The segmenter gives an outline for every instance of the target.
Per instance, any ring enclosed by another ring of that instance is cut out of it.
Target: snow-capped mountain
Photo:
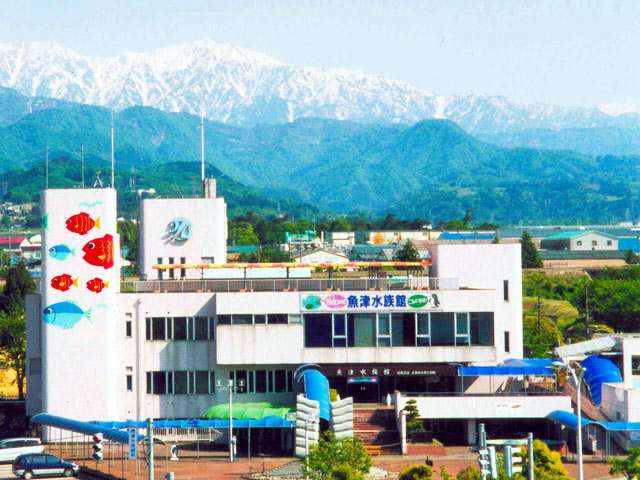
[[[159,49],[149,53],[126,53],[110,58],[84,57],[58,45],[45,43],[0,44],[0,86],[16,89],[24,95],[47,97],[95,105],[112,105],[119,110],[136,104],[173,112],[199,113],[202,94],[205,116],[210,119],[237,125],[252,125],[256,123],[285,123],[303,117],[330,118],[360,122],[393,122],[412,123],[429,118],[445,118],[453,120],[471,132],[495,132],[516,131],[528,128],[561,128],[601,126],[626,121],[622,118],[612,117],[597,109],[557,107],[534,103],[519,103],[501,97],[473,94],[448,97],[438,96],[406,83],[356,71],[293,66],[256,52],[204,39],[196,42]]]

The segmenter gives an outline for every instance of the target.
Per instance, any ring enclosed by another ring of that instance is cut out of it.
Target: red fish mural
[[[109,282],[103,282],[103,280],[97,277],[94,278],[86,282],[86,285],[87,289],[96,293],[100,293],[104,288],[108,288],[109,286]]]
[[[86,254],[82,257],[88,264],[107,269],[113,267],[114,263],[114,244],[112,235],[106,234],[104,237],[95,239],[87,243],[81,250]]]
[[[51,287],[55,289],[59,290],[63,292],[69,290],[72,285],[78,288],[78,278],[73,279],[70,275],[66,274],[62,274],[54,277],[51,281]]]
[[[99,229],[100,227],[100,217],[97,217],[95,221],[91,218],[89,214],[84,212],[69,217],[66,221],[66,227],[69,231],[83,235],[87,234],[94,226]]]

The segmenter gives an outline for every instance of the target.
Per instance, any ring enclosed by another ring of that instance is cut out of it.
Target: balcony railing
[[[214,292],[240,292],[251,291],[258,292],[309,291],[355,291],[378,290],[458,290],[458,278],[448,279],[421,277],[393,277],[376,279],[362,278],[308,279],[244,279],[223,280],[219,279],[134,281],[121,281],[120,288],[122,293],[141,293],[164,292],[177,293]]]

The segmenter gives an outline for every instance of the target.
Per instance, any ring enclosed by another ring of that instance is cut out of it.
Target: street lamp
[[[245,384],[244,380],[240,380],[235,384],[234,380],[229,379],[228,384],[224,387],[219,379],[216,386],[218,391],[227,390],[229,391],[229,448],[230,462],[234,462],[234,444],[232,431],[233,425],[233,408],[232,410],[233,393],[236,393],[238,388],[243,388]]]
[[[565,364],[560,361],[556,361],[551,364],[557,367],[566,368],[571,374],[576,385],[577,401],[576,399],[577,419],[576,433],[577,437],[577,452],[578,474],[578,480],[584,480],[583,469],[582,442],[581,413],[581,385],[586,371],[586,367],[582,366],[576,361],[571,361]],[[581,371],[577,377],[576,370]]]

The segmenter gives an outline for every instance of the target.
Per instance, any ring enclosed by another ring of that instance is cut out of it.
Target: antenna
[[[114,120],[113,105],[113,101],[111,104],[111,187],[114,188],[114,133]]]
[[[84,155],[83,142],[81,142],[81,174],[82,184],[82,188],[85,188],[85,184],[84,167]]]
[[[47,145],[46,148],[45,169],[45,188],[48,189],[49,187],[49,148]]]
[[[96,174],[96,179],[94,183],[93,188],[97,188],[98,187],[103,188],[104,186],[104,185],[100,177],[102,171],[97,171]]]
[[[203,194],[204,192],[205,168],[204,145],[204,120],[203,97],[203,90],[201,84],[200,101],[200,118],[201,140],[201,179],[203,187]]]

